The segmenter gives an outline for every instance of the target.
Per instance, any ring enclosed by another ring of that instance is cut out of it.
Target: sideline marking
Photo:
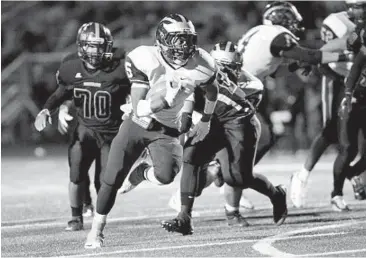
[[[334,224],[309,228],[302,229],[290,231],[283,233],[278,234],[273,236],[264,238],[260,240],[251,247],[263,255],[281,257],[289,257],[300,256],[302,255],[297,255],[280,251],[280,250],[272,246],[272,244],[278,240],[280,240],[283,238],[292,236],[292,235],[304,233],[320,230],[330,229],[343,227],[352,225],[366,223],[366,221],[351,221],[353,222],[348,222],[335,225]],[[308,255],[312,256],[313,254],[307,254]],[[313,255],[321,255],[319,254],[315,254]]]

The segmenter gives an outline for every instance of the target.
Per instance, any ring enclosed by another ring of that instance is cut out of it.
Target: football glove
[[[41,131],[47,126],[47,122],[50,124],[52,124],[52,121],[50,113],[48,109],[43,109],[38,113],[34,123],[36,130],[40,132]]]
[[[133,110],[132,105],[132,103],[127,103],[125,104],[124,104],[120,106],[120,110],[124,112],[124,114],[122,116],[122,120],[126,120],[129,116],[130,117],[131,114]]]
[[[210,128],[210,121],[205,122],[201,121],[199,121],[189,133],[189,137],[193,137],[192,142],[190,143],[194,144],[201,141],[206,137],[209,132]]]
[[[341,120],[346,119],[348,119],[350,113],[352,109],[352,96],[350,95],[345,95],[347,96],[343,98],[339,109],[338,114]]]
[[[67,133],[69,124],[67,123],[72,120],[73,120],[73,117],[68,113],[69,109],[66,105],[61,105],[59,109],[58,118],[58,131],[63,135]]]

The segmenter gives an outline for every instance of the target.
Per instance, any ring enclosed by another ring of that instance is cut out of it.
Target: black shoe
[[[194,231],[193,230],[193,226],[191,220],[191,218],[187,215],[184,219],[179,217],[179,216],[171,220],[162,221],[161,224],[162,227],[169,232],[175,232],[180,233],[183,235],[192,235]]]
[[[365,200],[366,198],[366,188],[361,181],[361,178],[359,176],[356,176],[352,177],[350,181],[351,181],[352,187],[353,185],[354,196],[356,200]]]
[[[286,218],[288,213],[286,199],[286,189],[283,185],[279,185],[277,186],[276,187],[277,193],[272,202],[273,206],[273,218],[276,225],[282,225]]]
[[[241,214],[238,210],[232,212],[228,212],[225,207],[225,212],[228,225],[231,226],[248,227],[249,225],[249,224],[246,220]]]
[[[83,226],[83,220],[81,216],[80,218],[74,219],[73,218],[70,222],[69,220],[67,227],[64,229],[67,231],[79,231],[84,229]]]

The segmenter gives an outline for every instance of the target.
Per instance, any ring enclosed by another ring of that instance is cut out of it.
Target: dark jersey
[[[251,111],[250,107],[249,102],[245,97],[245,93],[239,88],[238,84],[229,78],[227,74],[222,71],[218,70],[217,75],[217,80],[219,88],[218,96],[218,100],[214,111],[214,115],[219,119],[219,121],[223,122],[248,115]],[[204,103],[203,91],[198,87],[195,92],[195,108],[197,112],[202,112]]]
[[[122,113],[119,106],[126,102],[126,98],[130,92],[130,84],[125,73],[124,64],[123,60],[114,58],[114,60],[91,74],[85,67],[82,61],[78,58],[76,53],[65,58],[61,64],[59,69],[56,74],[57,81],[59,86],[54,97],[51,96],[44,107],[51,110],[58,107],[65,99],[72,99],[76,108],[78,122],[89,128],[104,133],[117,132],[122,121],[121,119]]]

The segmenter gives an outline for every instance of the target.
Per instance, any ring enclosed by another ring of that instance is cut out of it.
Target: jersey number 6
[[[90,119],[92,116],[92,106],[94,110],[94,117],[99,120],[103,120],[108,119],[111,115],[111,100],[112,100],[110,92],[100,90],[95,92],[94,95],[90,90],[79,88],[74,88],[74,97],[77,99],[81,99],[83,104],[84,117]]]

